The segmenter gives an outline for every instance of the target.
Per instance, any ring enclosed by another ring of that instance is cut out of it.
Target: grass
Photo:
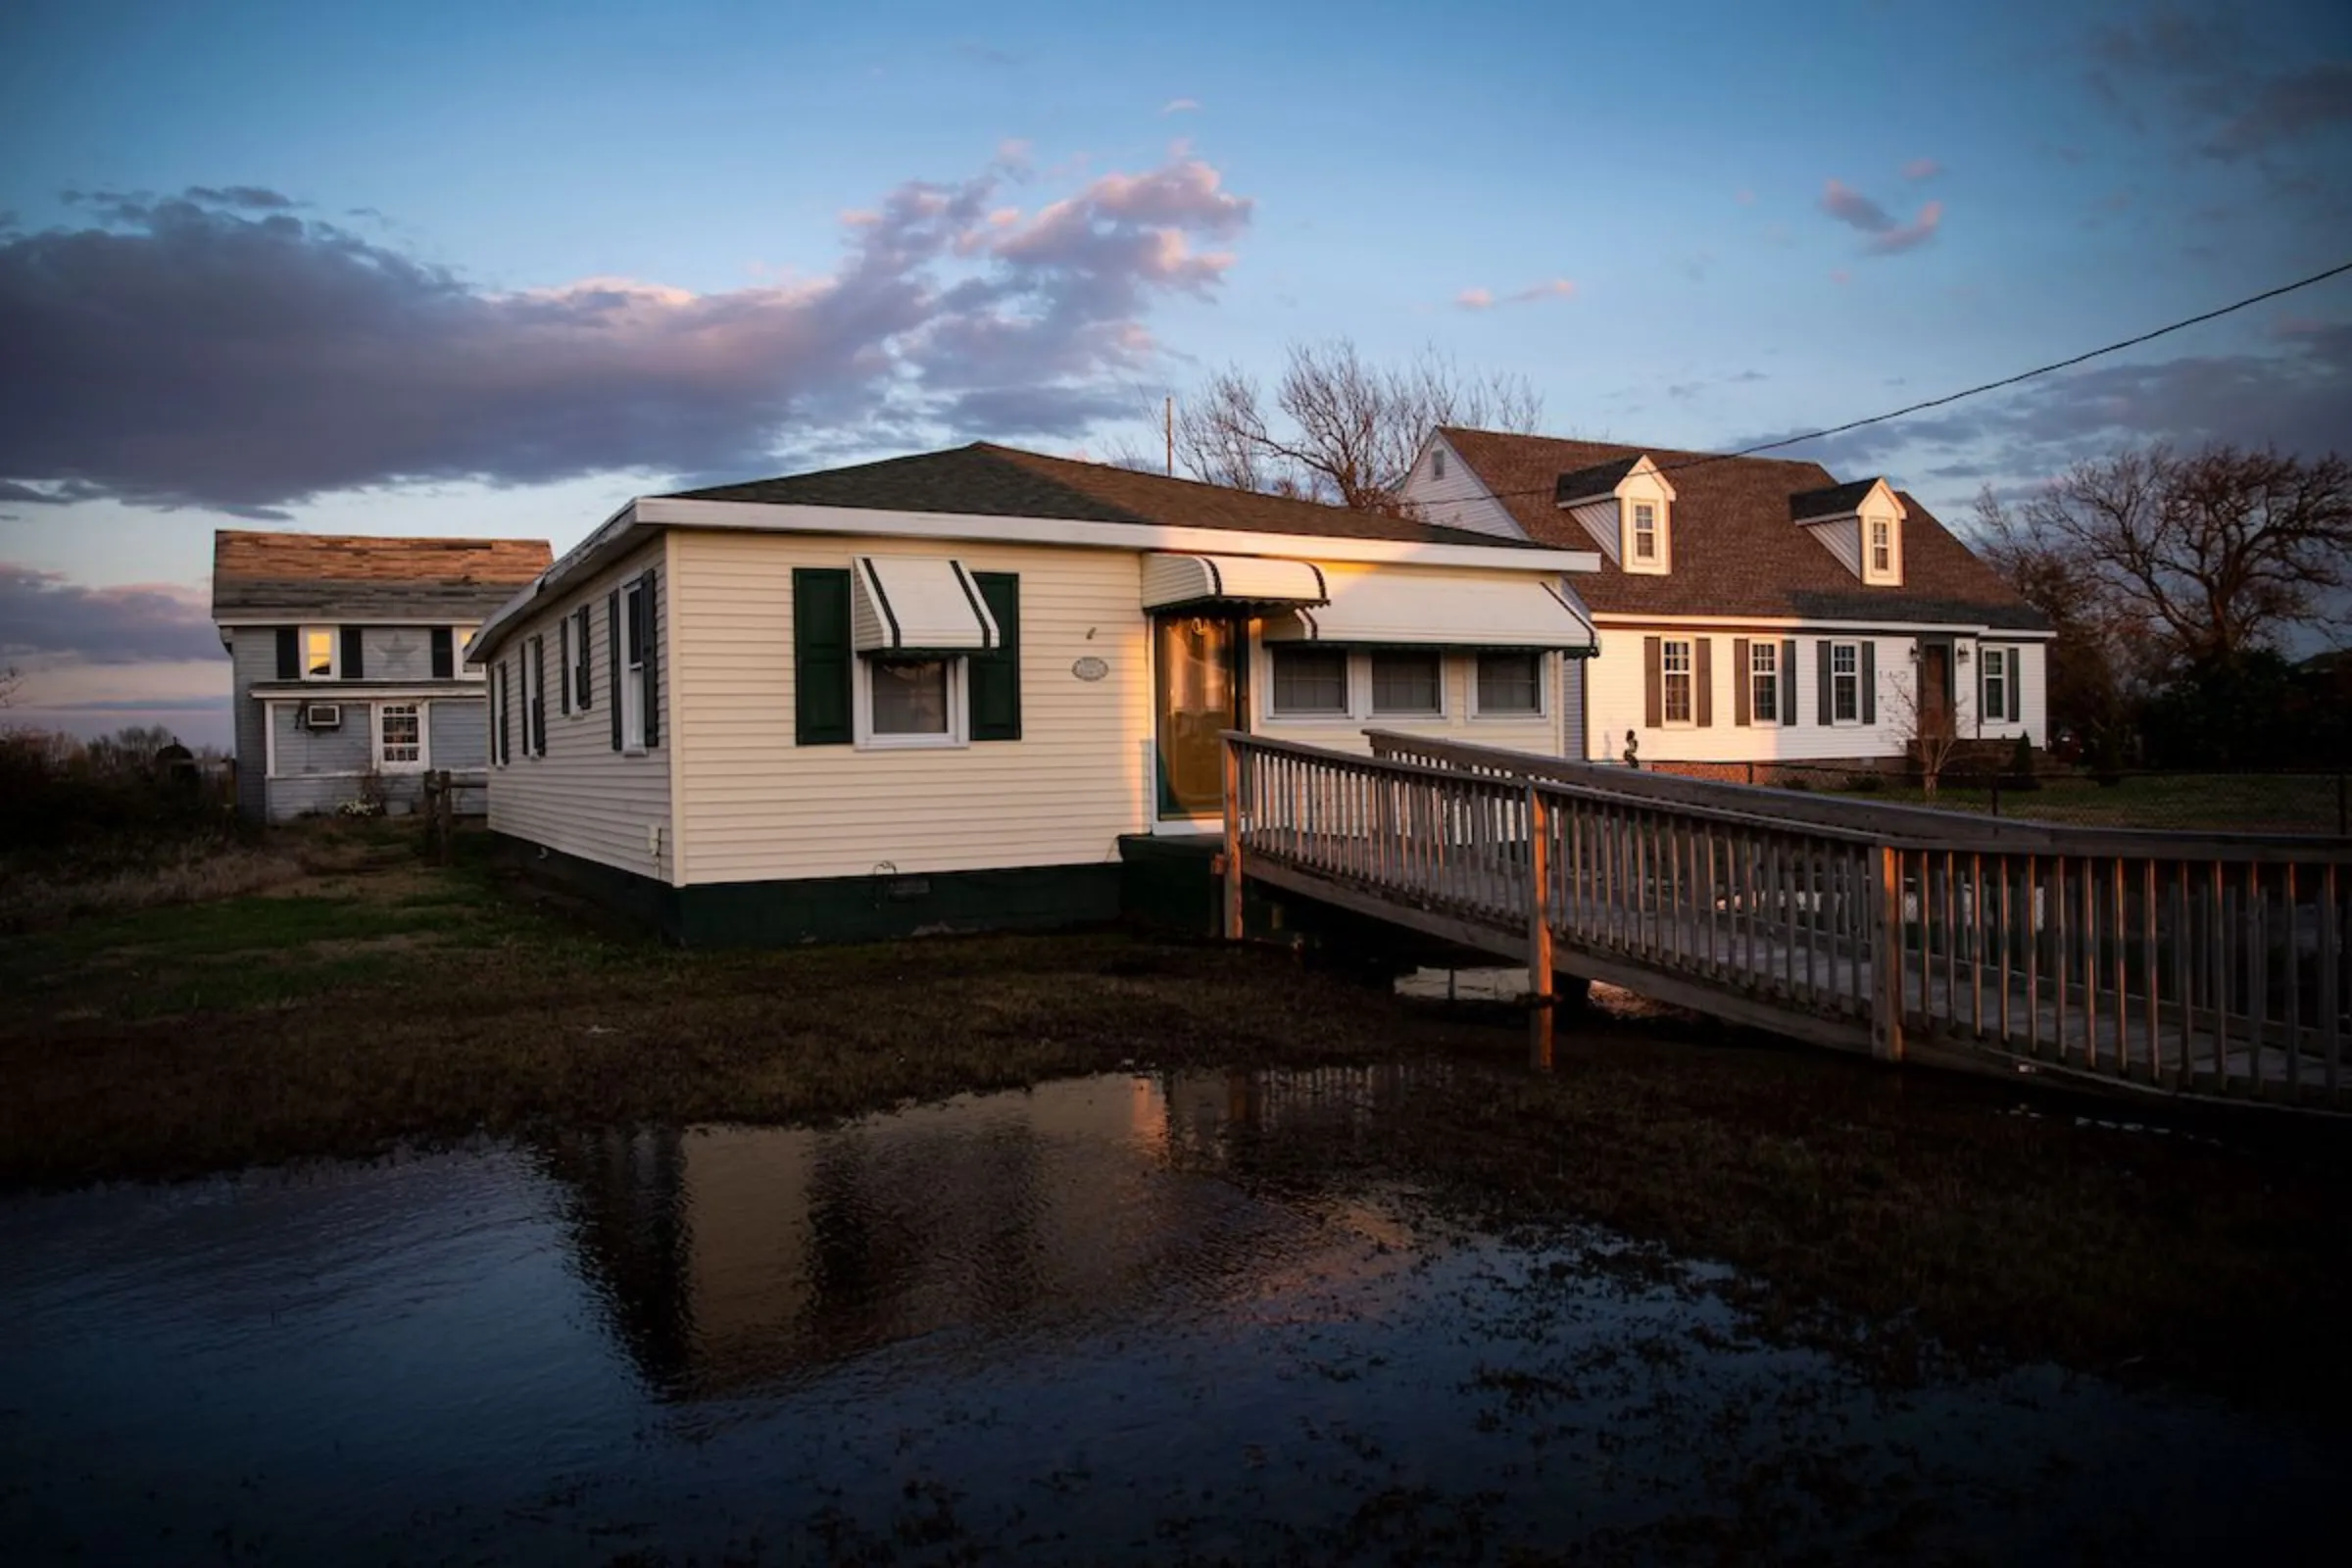
[[[2034,791],[2000,790],[1996,799],[2001,816],[2087,826],[2274,832],[2330,835],[2340,832],[2337,778],[2328,774],[2179,774],[2123,777],[2106,787],[2088,777],[2049,776]],[[1841,791],[1878,801],[1982,812],[1995,808],[1992,790],[1945,783],[1931,800],[1918,787],[1890,783],[1867,792]]]
[[[287,845],[308,868],[261,893],[75,920],[0,945],[0,1189],[56,1189],[103,1179],[181,1177],[314,1156],[362,1156],[472,1137],[702,1122],[819,1122],[952,1094],[1118,1068],[1247,1067],[1442,1058],[1459,1066],[1366,1125],[1249,1140],[1245,1163],[1282,1182],[1406,1180],[1497,1224],[1598,1223],[1646,1245],[1634,1258],[1711,1257],[1736,1266],[1732,1291],[1767,1328],[1870,1354],[1894,1377],[1915,1376],[1929,1348],[2176,1380],[2246,1400],[2323,1408],[2352,1393],[2352,1343],[2329,1331],[2352,1281],[2352,1163],[2340,1126],[2228,1119],[2207,1139],[2079,1125],[2077,1101],[1729,1037],[1675,1017],[1585,1019],[1564,1030],[1557,1073],[1523,1072],[1524,1033],[1508,1014],[1400,1004],[1380,988],[1299,966],[1288,954],[1169,942],[1119,932],[979,938],[752,954],[684,954],[595,930],[477,858],[446,872],[416,865],[398,840],[343,829]]]

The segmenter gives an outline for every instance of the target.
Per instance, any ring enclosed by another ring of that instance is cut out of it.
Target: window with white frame
[[[1891,518],[1874,515],[1868,519],[1870,570],[1873,576],[1884,578],[1892,575],[1893,527]]]
[[[620,692],[622,740],[625,753],[645,751],[644,675],[647,630],[643,584],[641,580],[629,583],[623,592],[621,605],[624,633],[624,676]]]
[[[1981,722],[2005,722],[2009,710],[2009,689],[2012,676],[2006,648],[1981,647],[1978,654],[1981,662],[1983,689]]]
[[[1633,520],[1632,531],[1633,557],[1637,562],[1654,563],[1660,560],[1657,510],[1654,503],[1645,501],[1633,503]]]
[[[380,770],[388,771],[420,769],[425,763],[423,704],[406,703],[377,705],[376,764]]]
[[[1839,642],[1831,644],[1832,716],[1835,723],[1858,723],[1860,719],[1860,668],[1859,644],[1850,642]]]
[[[1667,639],[1661,645],[1661,690],[1663,722],[1669,726],[1693,724],[1694,720],[1693,674],[1693,644],[1690,640]]]
[[[302,629],[302,676],[306,679],[331,679],[336,676],[338,667],[338,628],[310,626]]]
[[[1780,694],[1779,645],[1773,642],[1759,639],[1750,643],[1749,667],[1751,721],[1757,724],[1779,723]]]
[[[965,660],[958,658],[908,658],[870,656],[857,659],[858,745],[877,748],[906,748],[966,745]]]
[[[1279,646],[1271,649],[1270,712],[1277,717],[1309,717],[1348,716],[1351,710],[1348,687],[1348,659],[1345,650],[1300,646]]]
[[[1475,683],[1474,717],[1540,716],[1543,711],[1543,654],[1533,651],[1496,651],[1478,655]]]
[[[465,649],[479,629],[475,624],[465,624],[452,627],[453,648],[458,663],[458,673],[462,678],[486,679],[486,668],[479,663],[464,662]]]
[[[1444,711],[1443,659],[1435,650],[1376,650],[1370,656],[1371,712],[1376,716],[1441,716]]]

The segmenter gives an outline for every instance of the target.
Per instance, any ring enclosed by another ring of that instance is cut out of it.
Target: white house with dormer
[[[1816,464],[1440,427],[1427,438],[1400,492],[1418,519],[1430,524],[1599,554],[1600,567],[1570,582],[1599,635],[1599,656],[1563,667],[1568,754],[1764,780],[1772,763],[1886,768],[1900,762],[1921,728],[1949,723],[1962,741],[2046,744],[2046,622],[1914,498],[1877,477],[1842,483]]]

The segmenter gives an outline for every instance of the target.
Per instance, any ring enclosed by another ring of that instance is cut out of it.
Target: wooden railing
[[[2012,1060],[2177,1091],[2345,1105],[2347,869],[2352,848],[2330,840],[2079,831],[2039,824],[1983,824],[1958,814],[1873,807],[1823,820],[1852,804],[1795,798],[1783,815],[1775,792],[1673,778],[1667,791],[1624,789],[1625,772],[1478,748],[1387,744],[1388,757],[1340,753],[1237,734],[1227,736],[1229,921],[1238,932],[1240,879],[1246,873],[1528,962],[1538,1001],[1548,998],[1553,965],[1764,1028],[1884,1054]]]

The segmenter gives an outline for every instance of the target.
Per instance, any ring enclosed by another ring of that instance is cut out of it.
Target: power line
[[[1695,456],[1656,466],[1659,472],[1669,472],[1771,452],[1882,423],[2034,379],[2175,333],[2314,285],[2352,270],[2352,260],[2316,273],[2181,320],[2098,348],[1989,382],[1834,426],[1746,447],[1733,452]],[[1492,499],[1553,494],[1554,486],[1514,490],[1489,490]]]

